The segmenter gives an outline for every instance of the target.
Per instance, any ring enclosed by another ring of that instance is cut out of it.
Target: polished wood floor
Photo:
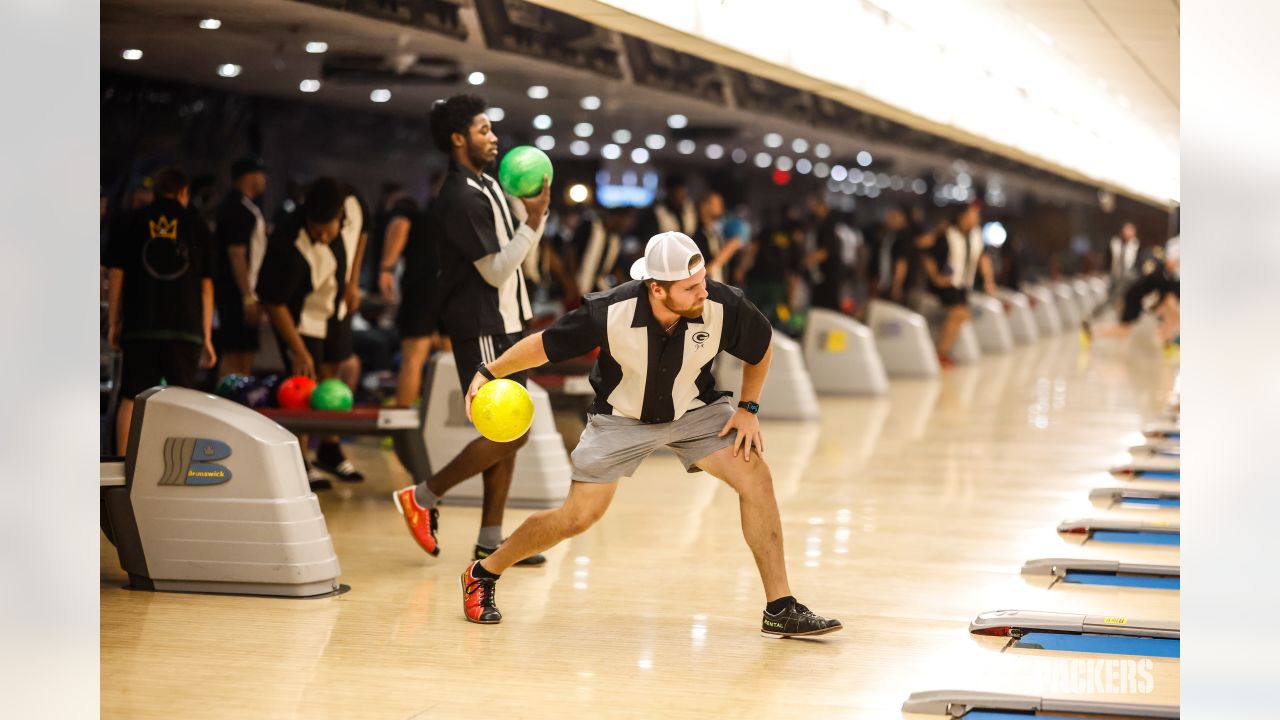
[[[443,508],[440,559],[427,558],[411,541],[388,497],[407,477],[379,445],[359,446],[355,458],[370,476],[363,485],[339,487],[321,499],[350,593],[328,599],[289,600],[146,593],[120,589],[125,579],[105,538],[101,550],[101,675],[104,718],[387,718],[738,717],[901,718],[900,704],[912,691],[955,688],[1063,696],[1073,692],[1054,679],[1063,657],[1002,650],[1000,640],[970,637],[966,624],[981,611],[1016,608],[1168,619],[1179,617],[1177,592],[1048,585],[1019,576],[1022,561],[1039,557],[1091,557],[1177,564],[1178,548],[1066,543],[1053,530],[1061,520],[1106,515],[1176,519],[1176,512],[1103,510],[1087,501],[1090,488],[1119,485],[1105,470],[1128,459],[1144,421],[1158,417],[1177,368],[1144,343],[1098,342],[1086,350],[1070,335],[945,372],[941,381],[894,382],[888,398],[824,399],[821,423],[767,423],[766,440],[781,507],[793,586],[802,603],[845,622],[845,631],[814,641],[775,641],[757,635],[763,598],[749,552],[741,539],[735,495],[711,479],[679,472],[674,456],[657,455],[622,485],[609,515],[593,530],[550,551],[547,567],[510,570],[498,587],[505,622],[493,627],[468,624],[461,616],[457,576],[469,556],[479,518],[475,507]],[[1100,700],[1176,703],[1179,685],[1177,660],[1156,660],[1148,694],[1088,695]],[[508,531],[530,511],[511,510]]]

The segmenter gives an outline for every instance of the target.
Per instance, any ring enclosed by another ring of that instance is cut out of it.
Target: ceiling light
[[[143,51],[139,49],[126,49],[122,51],[121,56],[124,60],[131,61],[140,60],[143,56]]]
[[[680,154],[688,155],[693,153],[696,149],[696,142],[690,139],[682,139],[677,143],[676,148]]]
[[[779,133],[767,133],[764,137],[763,141],[765,146],[772,148],[776,148],[782,146],[783,139]]]
[[[199,28],[207,30],[215,30],[220,28],[222,24],[220,20],[212,18],[201,19],[199,23]]]
[[[587,200],[589,196],[589,190],[586,185],[580,183],[576,183],[569,188],[568,193],[569,199],[575,203],[581,203]]]
[[[927,190],[927,183],[922,179],[918,178],[912,181],[911,186],[912,191],[919,195],[923,195]]]
[[[793,167],[793,162],[789,156],[779,156],[775,162],[776,169],[786,172],[791,170]]]
[[[555,146],[555,140],[553,136],[547,135],[542,135],[535,139],[535,146],[544,151],[551,151]]]
[[[611,160],[617,160],[621,155],[621,148],[616,144],[609,143],[603,146],[601,150],[601,155],[605,158]]]
[[[584,110],[592,111],[599,109],[601,105],[601,101],[599,97],[591,95],[585,96],[580,100],[580,107]]]
[[[864,150],[857,153],[856,159],[859,165],[866,167],[870,165],[873,161],[872,154]]]
[[[473,71],[468,76],[468,82],[472,85],[482,85],[486,79],[485,73],[478,71]]]
[[[592,124],[584,122],[576,123],[573,131],[576,136],[584,138],[593,136],[594,128]]]
[[[825,163],[819,162],[814,165],[813,171],[815,176],[819,178],[826,178],[830,172],[830,167]]]
[[[569,149],[572,154],[576,156],[586,156],[590,151],[590,144],[584,140],[575,140],[570,144]]]
[[[527,94],[531,99],[545,99],[549,93],[546,86],[536,85],[528,87]]]
[[[795,168],[796,172],[802,175],[807,175],[812,169],[812,163],[806,158],[799,158],[795,163]]]
[[[710,144],[705,147],[704,151],[707,157],[712,160],[717,160],[723,157],[724,153],[724,150],[722,146],[718,144]]]
[[[646,163],[649,159],[649,152],[643,148],[636,147],[632,150],[630,156],[633,162],[637,164],[641,164]]]
[[[612,135],[612,139],[619,144],[625,144],[631,141],[632,135],[627,129],[617,129]]]
[[[848,172],[844,166],[838,165],[832,167],[830,173],[831,179],[837,182],[843,182],[848,176]]]
[[[499,122],[505,119],[505,111],[500,107],[491,107],[486,110],[487,116],[491,122]]]
[[[229,63],[218,66],[217,74],[226,78],[233,78],[238,76],[241,72],[241,66],[234,64]]]
[[[684,115],[680,114],[672,114],[667,119],[668,126],[673,129],[681,129],[687,126],[688,122],[688,118]]]
[[[754,158],[754,164],[760,168],[767,168],[772,162],[772,158],[767,152],[758,152]]]
[[[299,83],[299,91],[306,93],[312,93],[316,92],[320,89],[321,85],[320,81],[315,79],[305,79]]]
[[[740,148],[735,148],[731,154],[731,158],[735,163],[740,164],[744,163],[747,159],[748,155],[744,149]]]
[[[804,153],[808,148],[808,142],[801,138],[795,138],[792,143],[792,148],[795,153]]]
[[[371,92],[370,97],[371,101],[378,103],[383,103],[388,102],[391,98],[391,90],[379,88],[381,89],[376,89]]]
[[[826,158],[830,156],[831,150],[827,144],[823,143],[819,143],[814,146],[814,153],[819,158]]]
[[[306,43],[305,48],[305,52],[313,54],[320,54],[325,53],[328,49],[328,43],[321,41],[311,41]]]
[[[645,137],[645,143],[651,150],[659,150],[665,147],[666,141],[665,137],[659,134],[651,134]]]
[[[549,115],[543,114],[539,114],[533,118],[532,124],[536,129],[543,130],[551,128],[552,124],[552,119]]]

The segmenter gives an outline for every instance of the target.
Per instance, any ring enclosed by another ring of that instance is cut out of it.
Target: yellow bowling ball
[[[471,410],[473,424],[482,436],[496,442],[509,442],[517,439],[526,433],[531,426],[534,408],[530,395],[525,388],[518,383],[508,379],[497,379],[484,384],[473,399]]]

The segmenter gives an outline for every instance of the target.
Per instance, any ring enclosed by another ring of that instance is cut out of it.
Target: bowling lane
[[[1019,575],[1023,561],[1041,557],[1079,557],[1177,565],[1178,548],[1065,542],[1054,531],[1059,522],[1076,517],[1153,517],[1150,510],[1102,510],[1087,500],[1092,488],[1122,485],[1106,472],[1141,441],[1140,427],[1162,409],[1177,368],[1098,345],[1085,353],[1073,337],[1058,337],[946,373],[940,381],[894,381],[886,398],[823,399],[820,423],[766,423],[766,443],[782,514],[793,588],[803,603],[843,620],[847,628],[823,641],[775,641],[758,637],[761,594],[752,558],[740,536],[736,495],[707,477],[681,473],[671,455],[656,455],[623,485],[602,524],[549,552],[546,568],[509,570],[497,593],[506,618],[497,628],[469,625],[460,618],[457,578],[473,543],[479,510],[452,505],[441,512],[442,557],[429,559],[414,547],[386,496],[408,479],[378,443],[360,444],[353,455],[370,479],[321,496],[349,594],[302,601],[140,593],[118,589],[125,579],[108,544],[102,541],[102,710],[109,717],[168,718],[176,706],[189,718],[453,717],[475,713],[464,688],[484,685],[486,715],[537,718],[588,712],[640,717],[785,716],[896,718],[911,691],[948,687],[1072,697],[1066,654],[1001,651],[1001,639],[971,637],[967,624],[981,612],[1011,608],[1165,619],[1178,618],[1178,593],[1129,588],[1048,586]],[[1115,692],[1106,700],[1177,702],[1177,660],[1152,659],[1146,692]],[[508,531],[530,512],[510,510]],[[1161,508],[1160,517],[1176,521],[1177,512]],[[1114,659],[1071,653],[1071,659]]]

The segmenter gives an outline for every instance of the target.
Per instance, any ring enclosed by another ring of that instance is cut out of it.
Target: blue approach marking
[[[1176,639],[1096,635],[1083,635],[1033,632],[1025,635],[1014,644],[1016,648],[1038,649],[1058,651],[1176,658],[1180,657],[1180,640]]]
[[[1180,577],[1142,576],[1126,576],[1104,573],[1073,571],[1068,571],[1063,582],[1092,585],[1147,588],[1180,590]]]
[[[1099,542],[1109,542],[1180,546],[1180,534],[1139,532],[1117,531],[1095,531],[1092,535],[1092,539]]]
[[[1160,480],[1180,480],[1180,471],[1163,471],[1145,470],[1135,473],[1135,476],[1147,479]]]
[[[1180,507],[1180,498],[1123,498],[1120,502],[1125,505],[1141,505],[1163,507],[1171,507],[1175,508]]]

